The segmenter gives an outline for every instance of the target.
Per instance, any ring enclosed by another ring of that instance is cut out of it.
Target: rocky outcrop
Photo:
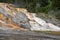
[[[0,3],[0,23],[1,25],[0,26],[4,27],[8,27],[6,28],[11,27],[15,29],[18,29],[23,30],[21,29],[25,30],[26,29],[36,31],[60,31],[60,27],[57,26],[52,23],[48,22],[45,20],[43,20],[43,19],[36,16],[36,13],[31,13],[26,10],[27,9],[19,8],[15,8],[11,5],[13,4],[4,3]]]
[[[29,29],[30,27],[29,21],[27,17],[24,13],[20,11],[18,13],[18,10],[16,8],[13,8],[13,9],[10,7],[8,7],[12,5],[9,4],[9,5],[5,3],[4,5],[4,3],[0,3],[1,4],[0,7],[0,14],[1,14],[2,14],[0,19],[3,20],[5,21],[3,22],[8,22],[8,23],[11,22],[19,27],[19,26],[23,28]],[[15,9],[17,10],[15,11],[14,12]],[[8,19],[9,21],[9,22],[7,21]],[[3,15],[4,17],[2,17],[2,16]],[[5,16],[5,19],[4,18]],[[9,20],[9,19],[10,19],[11,20]],[[7,24],[7,25],[8,25],[9,24]]]
[[[24,28],[30,29],[30,27],[31,27],[28,19],[26,15],[27,14],[25,14],[21,12],[17,13],[12,19],[12,21],[18,25],[23,27]]]

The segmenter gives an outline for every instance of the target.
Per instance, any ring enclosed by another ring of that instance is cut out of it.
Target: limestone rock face
[[[23,28],[23,30],[27,29],[33,31],[35,30],[40,31],[60,31],[60,27],[57,26],[49,22],[46,22],[46,20],[39,18],[36,16],[36,13],[31,13],[26,10],[27,9],[19,8],[15,8],[11,6],[13,5],[5,3],[0,3],[0,27],[10,28],[22,30]],[[53,21],[54,21],[54,20],[53,19]]]
[[[25,28],[30,29],[30,26],[29,21],[27,17],[24,13],[20,12],[18,13],[12,18],[13,22],[20,26],[24,27]]]
[[[2,24],[1,26],[0,24],[0,26],[3,27],[4,27],[7,26],[5,27],[9,27],[13,26],[11,27],[16,28],[21,29],[19,28],[26,29],[30,29],[30,26],[28,18],[25,13],[23,13],[25,12],[28,12],[24,9],[26,11],[23,12],[23,11],[22,7],[21,9],[19,8],[15,8],[11,6],[13,5],[6,3],[0,3],[0,20],[1,22],[0,23],[1,25]],[[5,25],[5,26],[3,26],[2,26],[3,24],[2,22],[5,22],[6,24],[7,25],[4,24]]]
[[[22,12],[16,13],[16,15],[12,17],[12,16],[8,14],[4,11],[1,10],[3,9],[0,10],[1,14],[5,15],[7,18],[11,18],[12,19],[12,23],[13,22],[19,26],[22,26],[24,28],[30,29],[30,26],[29,21],[26,15],[23,13]]]

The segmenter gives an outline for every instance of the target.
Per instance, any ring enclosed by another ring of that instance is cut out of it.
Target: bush
[[[39,12],[37,13],[42,12],[46,13],[51,10],[52,10],[52,2],[50,1],[48,1],[48,5],[42,6],[43,7],[38,7],[36,10],[36,12]]]
[[[52,6],[54,10],[60,10],[60,0],[52,0]]]
[[[46,13],[51,10],[52,10],[52,9],[51,5],[48,5],[44,7],[40,7],[36,9],[37,11],[35,12],[42,12]]]

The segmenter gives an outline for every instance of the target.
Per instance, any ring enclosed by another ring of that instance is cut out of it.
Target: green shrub
[[[48,1],[48,5],[47,5],[44,7],[38,7],[36,10],[36,12],[39,12],[37,13],[42,12],[46,13],[51,10],[52,10],[52,2],[50,1]]]
[[[51,10],[51,6],[49,5],[45,7],[40,7],[36,9],[37,11],[35,12],[45,12],[46,13]]]

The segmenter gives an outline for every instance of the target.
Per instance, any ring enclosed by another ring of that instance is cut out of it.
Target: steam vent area
[[[42,13],[38,14],[38,13],[27,12],[29,11],[25,8],[17,8],[13,6],[15,5],[8,3],[0,3],[0,39],[3,40],[60,40],[60,20],[54,19],[56,18],[53,18],[49,19],[51,18],[46,18],[46,15]]]

